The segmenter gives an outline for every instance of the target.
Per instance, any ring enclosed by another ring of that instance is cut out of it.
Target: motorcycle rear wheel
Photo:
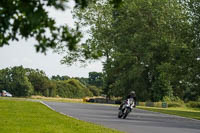
[[[128,114],[126,112],[123,117],[123,119],[127,119],[126,118]]]
[[[127,109],[126,110],[123,116],[123,119],[127,119],[126,118],[131,111],[129,108]]]

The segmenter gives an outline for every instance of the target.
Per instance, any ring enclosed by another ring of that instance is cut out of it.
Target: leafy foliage
[[[59,80],[61,81],[55,81],[57,88],[57,95],[62,97],[69,98],[82,98],[88,96],[93,96],[93,94],[87,87],[77,80],[75,79],[69,79],[67,80],[63,80],[65,81]]]
[[[53,96],[51,97],[56,96],[56,85],[55,83],[50,81],[48,77],[47,77],[43,71],[36,70],[30,69],[26,69],[27,71],[27,76],[31,84],[33,85],[34,89],[34,95]]]
[[[88,86],[87,86],[91,92],[92,92],[94,96],[100,96],[102,92],[102,89],[100,88],[96,88],[98,87],[90,85]]]
[[[51,80],[52,79],[53,80],[67,80],[71,78],[69,76],[65,76],[55,75],[57,76],[52,76]]]
[[[55,1],[49,0],[50,1],[36,0],[28,0],[30,1],[22,0],[2,0],[0,3],[0,22],[1,20],[0,29],[0,46],[7,45],[9,44],[9,41],[14,40],[18,41],[21,37],[27,39],[32,37],[36,39],[37,41],[36,50],[38,51],[45,52],[47,48],[53,48],[59,43],[63,45],[67,45],[71,51],[73,49],[75,44],[79,42],[80,40],[81,35],[78,29],[70,29],[67,25],[61,26],[56,26],[55,20],[52,18],[50,18],[46,9],[48,7],[52,7],[64,11],[66,8],[66,2],[68,2],[68,0],[59,0]],[[78,6],[79,5],[86,6],[85,2],[83,3],[79,3],[83,1],[77,1]]]
[[[28,77],[26,76],[26,72],[23,68],[22,66],[18,67],[14,67],[10,69],[6,68],[7,69],[0,70],[0,91],[5,90],[6,90],[11,93],[15,96],[31,96],[29,95],[33,94],[33,87],[31,83],[29,81]]]
[[[8,68],[0,70],[0,91],[5,90],[17,97],[20,96],[40,95],[49,97],[53,97],[57,96],[69,98],[82,98],[87,96],[91,96],[96,95],[94,96],[100,95],[101,89],[100,89],[95,86],[91,86],[88,84],[84,84],[79,81],[79,80],[71,78],[68,76],[62,76],[56,75],[58,76],[52,76],[52,80],[49,79],[43,71],[36,69],[36,70],[28,68],[24,68],[21,66],[18,67]]]
[[[200,102],[193,102],[191,101],[186,104],[186,105],[191,108],[200,108]]]
[[[66,55],[62,61],[64,63],[72,63],[75,61],[82,61],[85,59],[97,59],[104,57],[106,61],[104,63],[104,92],[108,97],[113,96],[124,96],[132,90],[136,91],[138,98],[142,101],[160,101],[167,97],[173,100],[175,96],[185,101],[192,100],[196,100],[200,97],[199,87],[200,83],[199,72],[200,55],[199,40],[199,3],[197,0],[191,1],[154,0],[127,0],[122,2],[117,8],[113,8],[107,1],[99,0],[95,3],[89,4],[88,8],[74,11],[75,16],[78,18],[78,23],[89,27],[88,34],[89,32],[90,37],[86,42],[78,47],[79,50]]]
[[[21,38],[26,38],[24,39],[33,38],[37,39],[36,50],[38,51],[45,52],[48,48],[52,48],[56,47],[59,43],[60,45],[67,46],[69,50],[75,50],[76,45],[80,40],[81,34],[78,29],[78,24],[75,30],[68,27],[68,25],[56,26],[55,20],[48,15],[46,8],[52,7],[58,10],[62,10],[62,11],[66,10],[66,5],[68,2],[68,0],[47,0],[49,1],[41,0],[1,0],[0,5],[0,22],[1,20],[0,27],[0,46],[9,45],[9,41],[13,41],[13,40],[17,41]],[[82,9],[86,7],[91,2],[95,2],[95,0],[73,0],[76,4],[75,7]],[[122,0],[112,0],[111,3],[116,6],[120,4]]]
[[[103,84],[103,74],[100,72],[89,72],[88,84],[89,83],[91,85],[98,86],[96,87],[102,88]]]

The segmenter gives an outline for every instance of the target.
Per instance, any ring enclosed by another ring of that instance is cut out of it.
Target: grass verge
[[[200,120],[200,109],[198,108],[180,108],[182,107],[178,108],[164,108],[148,107],[138,106],[137,108],[150,111],[163,113],[167,114],[180,116],[189,118],[196,119]]]
[[[28,99],[40,100],[45,101],[49,101],[64,102],[72,102],[79,103],[83,103],[83,99],[79,98],[81,99],[66,98],[56,97],[51,97],[37,96],[32,96]]]
[[[118,131],[106,128],[102,126],[86,122],[69,117],[65,116],[53,111],[47,107],[38,102],[24,101],[20,100],[16,100],[0,99],[0,132],[5,133],[121,133]]]

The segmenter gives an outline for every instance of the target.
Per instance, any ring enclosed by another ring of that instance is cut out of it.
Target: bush
[[[68,79],[70,80],[60,81],[56,81],[57,87],[57,93],[60,97],[71,98],[82,98],[88,96],[93,96],[92,92],[85,86],[78,81],[79,80],[73,79]]]
[[[164,102],[171,103],[178,103],[182,104],[180,103],[184,104],[184,101],[179,98],[180,97],[174,96],[171,97],[165,96],[162,101]]]
[[[170,107],[185,107],[185,105],[184,101],[180,99],[180,98],[175,96],[171,97],[164,96],[166,97],[163,98],[163,102],[167,102],[169,108]]]
[[[168,105],[168,107],[184,107],[185,105],[183,103],[179,102],[169,102]]]
[[[97,86],[88,86],[89,90],[93,93],[94,96],[100,96],[101,92],[101,89],[96,87]]]
[[[196,108],[200,108],[200,102],[197,102],[191,101],[186,104],[187,107]]]
[[[74,95],[78,95],[76,96],[80,98],[87,96],[93,96],[92,92],[84,85],[78,80],[74,79],[70,79],[66,81],[68,82],[67,83],[72,86],[74,87],[72,88],[76,88],[72,91],[74,91]]]

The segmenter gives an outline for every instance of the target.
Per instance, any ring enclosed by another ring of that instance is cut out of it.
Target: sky
[[[49,78],[53,75],[59,75],[64,76],[62,75],[67,75],[71,77],[88,77],[88,73],[93,71],[100,72],[102,71],[102,65],[101,61],[97,61],[87,65],[86,67],[81,67],[81,65],[73,65],[69,67],[69,66],[60,64],[60,60],[62,59],[62,55],[58,55],[57,53],[53,53],[52,50],[49,50],[46,55],[45,55],[41,53],[37,53],[35,47],[34,49],[34,45],[36,41],[32,38],[31,39],[25,40],[21,40],[17,42],[12,42],[7,46],[0,47],[0,69],[6,68],[9,67],[18,66],[22,65],[23,67],[28,68],[39,69],[44,71]],[[58,11],[52,8],[48,8],[49,16],[50,16],[56,20],[57,25],[60,25],[67,24],[72,27],[73,27],[74,21],[73,21],[71,12],[72,8],[68,9],[65,11]],[[73,6],[73,3],[69,3],[68,6],[71,7]]]

